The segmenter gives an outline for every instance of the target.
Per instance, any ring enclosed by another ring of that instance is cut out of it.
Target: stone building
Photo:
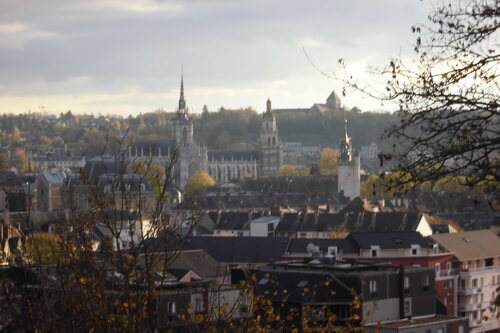
[[[347,135],[347,120],[345,120],[344,137],[340,143],[340,156],[338,164],[338,192],[343,191],[344,195],[352,200],[360,195],[360,158],[359,154],[354,154],[353,151],[351,138]]]
[[[277,127],[276,124],[276,119],[271,110],[271,101],[268,99],[266,103],[266,112],[264,113],[259,143],[260,163],[260,176],[271,176],[276,174],[282,163],[282,148],[279,140]]]
[[[263,117],[263,127],[257,151],[208,151],[206,146],[198,143],[194,140],[193,122],[190,118],[184,95],[183,77],[181,77],[181,88],[178,109],[172,122],[174,135],[173,140],[151,141],[136,141],[129,147],[128,152],[129,161],[140,161],[153,160],[165,165],[170,161],[174,152],[178,154],[176,163],[174,167],[174,180],[176,185],[183,188],[192,174],[199,170],[205,171],[218,183],[247,178],[255,178],[275,174],[281,165],[281,146],[279,141],[275,118],[271,111],[271,101],[267,100],[267,109]]]

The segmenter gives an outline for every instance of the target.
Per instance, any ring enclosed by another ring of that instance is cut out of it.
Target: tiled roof
[[[442,234],[437,234],[430,237],[450,252],[455,252],[455,256],[461,261],[473,260],[500,257],[500,238],[490,230],[478,230],[474,231],[469,231],[456,233]]]

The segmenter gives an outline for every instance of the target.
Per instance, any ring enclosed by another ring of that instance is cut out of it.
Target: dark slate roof
[[[292,270],[290,267],[286,270],[260,269],[255,272],[257,279],[256,289],[258,294],[277,302],[282,302],[285,296],[288,302],[306,303],[331,303],[332,301],[341,302],[350,302],[353,297],[351,288],[358,285],[347,285],[341,282],[337,274],[331,272],[318,270],[309,271],[303,270]],[[358,277],[355,283],[360,284],[360,277]]]
[[[22,182],[21,178],[11,171],[0,171],[0,186],[10,186],[8,187],[15,186],[21,186]]]
[[[157,156],[159,155],[164,156],[168,155],[171,151],[176,145],[175,140],[141,140],[133,143],[130,147],[132,155],[137,156],[141,155],[141,148],[144,155],[150,155]]]
[[[259,160],[259,153],[256,151],[208,151],[208,161],[219,160],[229,161],[234,159],[235,160],[242,161]]]
[[[468,212],[441,213],[433,215],[435,216],[452,221],[466,231],[485,229],[487,229],[494,223],[495,217],[495,213],[482,211],[472,211]]]
[[[359,231],[380,232],[416,231],[420,219],[420,215],[416,213],[384,212],[383,213],[361,212],[363,213],[325,213],[317,215],[315,214],[307,214],[295,213],[283,214],[283,217],[275,232],[298,232],[302,231],[317,232],[323,231],[340,232],[355,232]]]
[[[364,249],[369,249],[371,246],[376,245],[383,249],[404,248],[409,248],[413,245],[418,245],[423,248],[429,247],[428,241],[420,233],[415,231],[416,232],[351,232],[347,238],[351,240],[361,248]]]
[[[288,115],[303,114],[307,114],[309,110],[309,108],[297,108],[293,109],[273,109],[272,112],[273,114],[278,115]]]
[[[290,244],[288,249],[288,253],[292,256],[295,254],[300,254],[307,253],[307,245],[312,244],[319,247],[319,250],[323,253],[327,253],[328,247],[333,246],[337,246],[339,250],[339,254],[343,255],[350,254],[354,254],[359,255],[359,248],[356,244],[352,239],[291,239]]]
[[[202,249],[215,259],[220,263],[267,263],[276,260],[280,260],[286,253],[290,239],[286,237],[205,237],[194,237],[186,239],[180,246],[181,250],[189,250]],[[167,244],[170,246],[179,247],[179,244]]]
[[[94,182],[99,176],[106,175],[119,175],[123,174],[130,173],[129,169],[123,161],[116,160],[113,156],[99,156],[89,159],[82,170],[82,176],[86,178],[87,181]]]
[[[457,212],[492,212],[496,211],[492,202],[499,199],[499,193],[487,195],[474,194],[467,192],[432,192],[412,191],[403,195],[402,195],[394,201],[402,205],[407,206],[409,211],[416,211],[430,213],[434,215],[438,213],[447,214]]]
[[[337,192],[323,193],[283,193],[261,192],[242,192],[235,194],[217,195],[213,193],[196,197],[184,201],[175,209],[196,209],[208,211],[212,210],[263,210],[278,206],[285,207],[292,209],[298,209],[306,206],[329,205],[333,207],[342,207],[349,201],[343,195]]]
[[[211,218],[215,225],[214,229],[223,230],[250,230],[250,221],[257,218],[262,215],[258,213],[242,212],[211,212],[207,215]]]
[[[274,176],[270,177],[253,179],[248,179],[242,182],[243,189],[247,191],[261,191],[281,193],[327,193],[336,192],[338,180],[336,176]],[[346,198],[346,204],[348,201]]]

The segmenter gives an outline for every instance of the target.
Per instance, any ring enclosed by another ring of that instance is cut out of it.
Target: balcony
[[[482,322],[480,319],[473,319],[469,321],[469,324],[470,328],[481,326]]]
[[[460,305],[459,310],[459,311],[466,312],[476,311],[481,308],[481,304],[467,304],[463,305]]]
[[[468,288],[460,290],[459,291],[459,295],[464,295],[468,296],[469,295],[473,295],[478,294],[482,292],[482,287],[477,287],[473,288]]]

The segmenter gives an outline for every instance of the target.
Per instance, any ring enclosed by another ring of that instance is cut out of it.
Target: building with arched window
[[[266,112],[264,112],[260,140],[258,144],[258,150],[252,151],[208,151],[206,146],[194,141],[193,123],[189,116],[184,95],[183,77],[181,77],[181,86],[179,103],[177,111],[172,121],[173,129],[173,140],[141,141],[136,141],[129,148],[129,161],[140,161],[153,160],[166,165],[170,160],[175,152],[177,156],[177,161],[174,168],[174,180],[176,185],[183,188],[192,174],[199,170],[205,171],[215,180],[219,183],[223,183],[240,179],[274,175],[281,165],[282,148],[279,140],[275,117],[271,111],[271,103],[268,98]]]

